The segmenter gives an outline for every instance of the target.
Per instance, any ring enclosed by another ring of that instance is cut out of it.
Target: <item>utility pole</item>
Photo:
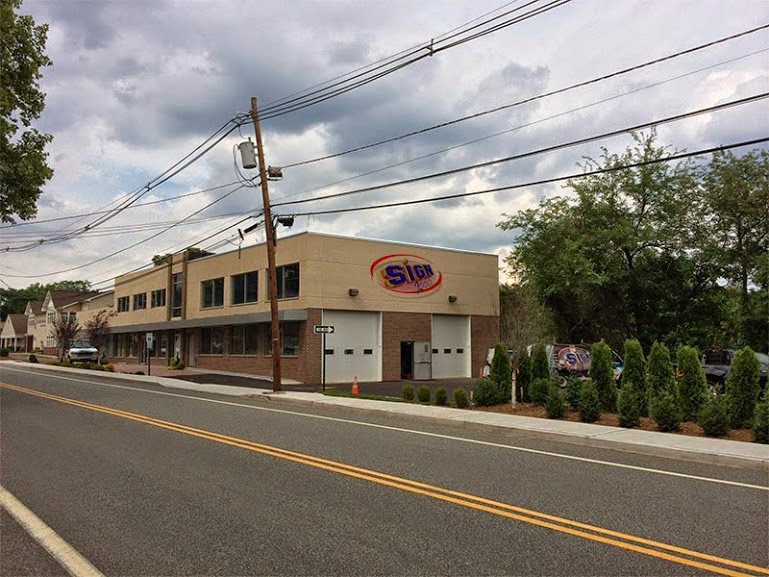
[[[267,251],[271,317],[272,355],[272,372],[273,392],[282,392],[281,371],[281,356],[277,292],[277,288],[274,227],[271,214],[267,175],[257,107],[257,98],[251,97],[251,115],[254,125],[257,150],[260,180],[263,200],[264,218],[266,230],[266,247]]]

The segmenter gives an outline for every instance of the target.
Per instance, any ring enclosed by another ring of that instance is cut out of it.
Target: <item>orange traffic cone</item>
[[[357,375],[354,377],[351,394],[354,395],[358,395],[359,392],[358,385]]]

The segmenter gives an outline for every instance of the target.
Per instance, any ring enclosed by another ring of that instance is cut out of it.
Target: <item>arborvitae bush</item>
[[[440,387],[436,390],[435,401],[435,405],[443,406],[447,405],[448,399],[447,392],[445,387]]]
[[[733,428],[750,427],[753,423],[753,419],[760,390],[759,380],[760,376],[760,364],[757,357],[749,347],[745,347],[736,354],[726,379],[726,393],[730,416],[730,423]]]
[[[551,374],[550,369],[550,365],[545,345],[540,343],[534,347],[531,358],[532,368],[531,376],[532,380],[548,378]]]
[[[404,400],[409,401],[414,401],[414,387],[410,384],[404,384],[402,388],[401,396]]]
[[[8,357],[10,353],[9,349],[5,348],[0,348],[0,357]]]
[[[668,348],[663,344],[655,341],[652,346],[648,360],[647,375],[647,386],[649,395],[652,402],[663,391],[671,393],[674,391],[675,383],[675,376],[672,365],[670,354]]]
[[[568,378],[565,394],[566,400],[570,407],[575,410],[579,410],[579,402],[581,394],[582,380],[578,375],[573,375]]]
[[[565,409],[563,398],[562,398],[560,389],[555,383],[550,383],[545,406],[547,417],[553,419],[559,419],[563,417]]]
[[[420,403],[429,403],[431,398],[431,392],[429,388],[425,385],[420,385],[417,390],[417,398]]]
[[[697,349],[686,346],[680,346],[677,351],[677,364],[680,375],[677,382],[679,399],[681,403],[682,416],[685,421],[694,421],[699,413],[701,408],[707,399],[707,382]]]
[[[703,429],[706,435],[714,437],[720,437],[726,435],[729,429],[729,418],[725,396],[712,396],[705,402],[700,410],[698,417],[697,422]]]
[[[453,391],[454,403],[458,408],[464,408],[468,407],[469,403],[467,394],[464,388],[457,388]]]
[[[602,340],[591,348],[591,362],[589,375],[596,387],[598,392],[601,409],[608,412],[616,412],[617,408],[617,394],[611,362],[611,348]]]
[[[638,394],[631,384],[626,382],[623,385],[619,394],[618,403],[618,410],[619,424],[621,427],[630,428],[638,427],[640,423],[640,404],[637,398]]]
[[[474,401],[479,406],[492,406],[500,403],[501,401],[500,394],[498,389],[496,383],[489,379],[478,379],[474,388]]]
[[[580,417],[583,422],[591,423],[597,421],[600,416],[600,403],[597,390],[591,380],[585,380],[582,384],[580,399]]]
[[[531,392],[530,393],[531,401],[536,404],[545,406],[551,380],[548,376],[548,378],[535,378],[530,385]]]
[[[765,398],[762,402],[757,404],[752,429],[752,435],[754,442],[766,444],[769,444],[769,395],[765,394]]]
[[[651,405],[651,416],[657,424],[658,431],[669,432],[679,430],[681,419],[681,411],[674,393],[667,391],[661,391]]]
[[[36,355],[35,354],[31,354],[29,357],[29,362],[32,363],[39,363],[39,361]]]
[[[516,382],[517,400],[523,402],[530,402],[530,390],[532,367],[531,358],[525,348],[521,351],[518,363],[517,370],[518,370]]]
[[[489,378],[496,383],[501,398],[507,399],[511,397],[512,379],[512,370],[510,362],[510,358],[505,347],[501,344],[497,344],[495,348],[495,352],[492,360]]]
[[[639,412],[639,416],[647,416],[648,412],[647,403],[648,399],[647,386],[647,365],[642,348],[639,341],[634,339],[625,340],[624,349],[624,363],[621,380],[623,384],[628,384],[636,393],[635,398],[638,404]]]

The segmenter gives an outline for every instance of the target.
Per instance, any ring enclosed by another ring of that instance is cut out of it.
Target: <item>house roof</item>
[[[85,301],[99,294],[99,291],[50,291],[49,293],[55,308],[59,309],[72,304]]]
[[[13,331],[14,335],[18,337],[23,336],[27,333],[27,319],[26,315],[22,314],[9,314],[6,321],[6,325],[10,324]],[[8,332],[7,325],[4,329],[7,334]]]
[[[28,305],[31,309],[33,314],[37,315],[42,313],[42,311],[43,301],[34,300],[30,300],[29,302],[28,300]]]

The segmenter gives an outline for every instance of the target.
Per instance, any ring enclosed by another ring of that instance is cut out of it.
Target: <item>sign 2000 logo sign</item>
[[[442,279],[441,273],[435,269],[431,262],[419,256],[406,254],[394,254],[380,258],[373,262],[370,268],[372,279],[384,288],[397,294],[410,295],[421,295],[435,290],[440,286]]]

